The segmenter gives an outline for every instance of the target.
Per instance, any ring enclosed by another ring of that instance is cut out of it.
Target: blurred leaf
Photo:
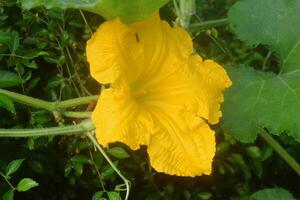
[[[249,168],[241,154],[237,154],[235,153],[231,155],[232,156],[228,158],[232,163],[240,167],[240,168],[243,173],[246,180],[249,180],[251,177],[251,173]]]
[[[19,37],[19,33],[15,31],[13,31],[10,33],[10,37],[8,45],[10,50],[13,55],[19,47],[19,43],[20,39]]]
[[[167,0],[129,0],[125,1],[121,0],[89,0],[85,1],[71,0],[20,0],[21,4],[24,9],[29,9],[40,6],[44,6],[48,9],[53,8],[58,8],[65,9],[72,8],[86,10],[101,15],[108,20],[116,17],[120,17],[124,21],[128,23],[142,20],[156,11],[166,3],[169,1]]]
[[[246,148],[246,150],[249,156],[252,158],[256,159],[261,157],[261,151],[259,147],[257,146],[250,146]]]
[[[6,174],[6,176],[8,176],[12,174],[18,170],[22,163],[23,163],[24,159],[16,159],[18,160],[14,160],[9,163],[7,167]]]
[[[88,141],[78,141],[76,144],[76,148],[78,148],[80,150],[86,149],[86,148],[90,147],[90,142]]]
[[[28,138],[27,141],[27,146],[29,150],[33,150],[34,148],[35,140],[32,138]]]
[[[29,178],[23,178],[18,184],[16,189],[20,192],[23,192],[28,190],[39,185],[37,182]]]
[[[40,174],[44,173],[44,169],[42,163],[40,161],[32,160],[33,161],[29,161],[29,165],[32,170],[37,173],[41,173]]]
[[[83,164],[81,163],[74,163],[73,168],[75,172],[75,176],[78,177],[82,175],[83,171]]]
[[[198,193],[197,196],[199,199],[204,200],[208,200],[212,198],[212,194],[208,192],[201,192],[203,193]]]
[[[227,70],[233,82],[233,86],[225,92],[225,101],[222,106],[223,112],[222,124],[225,132],[232,135],[241,142],[253,142],[262,127],[266,128],[273,134],[280,134],[284,132],[298,140],[300,140],[300,125],[299,121],[300,113],[300,71],[296,71],[291,73],[276,75],[272,73],[261,72],[248,68],[234,68],[228,67]]]
[[[5,193],[4,194],[2,198],[4,200],[13,200],[14,198],[14,190],[10,189],[12,190],[9,190]]]
[[[8,43],[10,39],[10,33],[8,32],[0,32],[0,43],[8,44]]]
[[[102,198],[101,197],[103,196],[103,192],[101,191],[99,191],[95,193],[94,194],[92,198],[92,200],[101,200]]]
[[[256,192],[250,196],[251,200],[296,200],[291,193],[284,189],[280,188],[273,188],[271,189],[264,189]]]
[[[41,77],[37,77],[33,78],[30,80],[29,81],[26,88],[26,92],[29,93],[33,88],[37,86],[37,85],[41,79]]]
[[[70,160],[70,161],[75,162],[87,164],[92,162],[91,161],[87,156],[83,155],[77,155],[73,156]]]
[[[253,168],[253,171],[254,169],[256,176],[257,174],[257,177],[261,178],[263,174],[263,165],[261,161],[259,160],[252,160],[251,163],[250,163]]]
[[[41,56],[49,56],[49,53],[48,52],[34,49],[30,50],[26,51],[26,52],[25,56],[28,57],[35,58]],[[32,42],[35,43],[36,43],[36,41]]]
[[[239,38],[251,45],[262,44],[266,45],[280,57],[281,61],[281,73],[291,72],[299,69],[300,63],[300,28],[299,24],[300,18],[300,0],[287,1],[287,0],[243,0],[238,2],[233,6],[232,6],[229,12],[229,20],[232,28]]]
[[[64,169],[64,176],[67,177],[69,176],[70,172],[71,172],[73,167],[71,163],[68,162],[65,166]]]
[[[160,200],[161,199],[161,195],[157,193],[151,193],[147,195],[145,199],[146,200]]]
[[[6,44],[10,50],[13,55],[15,52],[19,47],[19,42],[20,38],[19,37],[19,33],[15,31],[10,31],[12,32],[6,31],[8,32],[1,32],[0,35],[0,43]]]
[[[0,92],[0,107],[1,107],[9,111],[14,114],[16,113],[14,105],[12,99],[7,96],[8,95],[2,94]]]
[[[124,159],[130,157],[128,153],[122,148],[120,147],[113,147],[107,150],[107,152],[113,156],[119,159]]]
[[[103,178],[109,178],[113,173],[114,175],[114,169],[110,166],[112,165],[107,164],[102,171],[101,175],[102,175]],[[116,164],[114,165],[117,166],[118,164],[118,162],[116,161],[112,163]]]
[[[16,86],[21,84],[22,82],[22,80],[17,74],[7,71],[0,70],[0,88],[4,88]]]
[[[107,193],[109,198],[109,200],[121,200],[121,199],[120,195],[116,192],[111,191]]]
[[[26,67],[34,69],[38,69],[38,67],[35,61],[33,60],[31,61],[27,60],[23,60],[23,62],[22,62]]]
[[[262,151],[262,155],[260,159],[262,161],[263,161],[271,157],[273,152],[273,148],[268,145],[265,145]]]
[[[46,86],[46,88],[51,88],[59,86],[64,82],[64,79],[62,78],[58,75],[57,75],[53,77],[48,81],[48,82]]]

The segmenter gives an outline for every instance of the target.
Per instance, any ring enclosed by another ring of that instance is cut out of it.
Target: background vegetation
[[[60,101],[99,93],[101,87],[90,77],[85,55],[85,46],[92,33],[105,20],[98,15],[79,10],[47,9],[40,7],[25,11],[15,0],[0,0],[0,88],[7,88],[11,91],[49,101]],[[110,149],[106,151],[121,171],[131,181],[131,190],[130,199],[144,199],[148,200],[169,199],[203,200],[212,199],[267,199],[251,195],[259,190],[267,188],[284,188],[293,194],[295,198],[300,198],[300,184],[299,177],[273,149],[260,137],[242,138],[241,134],[225,122],[224,126],[214,126],[217,133],[217,154],[214,160],[212,175],[193,178],[175,177],[155,172],[151,169],[144,149],[132,151],[122,144],[116,144]],[[41,137],[14,139],[0,138],[0,197],[6,200],[11,199],[14,192],[14,199],[50,199],[94,199],[108,198],[112,200],[124,196],[122,182],[100,153],[96,151],[92,143],[84,136]],[[236,28],[228,25],[227,13],[236,0],[197,0],[195,10],[190,20],[188,27],[193,37],[195,48],[202,57],[214,59],[225,66],[234,66],[247,65],[253,68],[276,72],[280,71],[280,64],[277,60],[277,54],[270,53],[267,47],[258,43],[273,45],[266,42],[245,43],[236,37]],[[0,128],[34,128],[49,127],[79,122],[80,119],[54,115],[50,112],[39,108],[34,108],[16,103],[14,104],[4,96],[0,96]],[[274,137],[296,160],[300,160],[300,145],[294,138],[284,134]],[[171,23],[175,21],[178,14],[171,1],[161,9],[161,17]],[[285,195],[282,199],[293,198],[284,190],[277,189],[273,194],[276,198]],[[73,111],[82,110],[90,111],[95,102],[91,102],[88,106],[76,107]],[[214,19],[222,19],[214,23],[202,23]],[[236,122],[240,127],[245,122],[241,120]],[[252,142],[247,144],[238,142],[246,140]],[[227,104],[225,109],[231,106]]]

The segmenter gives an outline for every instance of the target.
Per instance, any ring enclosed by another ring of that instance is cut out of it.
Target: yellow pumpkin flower
[[[221,115],[220,104],[223,100],[222,91],[232,84],[223,68],[212,60],[203,60],[200,56],[193,54],[193,47],[191,37],[183,28],[171,28],[167,22],[160,20],[159,15],[156,14],[141,22],[137,22],[129,25],[122,23],[120,19],[116,19],[103,23],[87,43],[87,56],[92,76],[101,84],[110,84],[110,88],[103,90],[92,116],[93,122],[96,128],[96,136],[100,144],[107,148],[109,143],[120,142],[127,144],[131,148],[135,150],[146,144],[151,164],[155,170],[173,175],[184,176],[196,176],[211,173],[212,162],[215,152],[215,136],[208,124],[217,124]]]

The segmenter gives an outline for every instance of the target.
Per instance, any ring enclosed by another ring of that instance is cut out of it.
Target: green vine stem
[[[99,96],[98,95],[94,95],[92,96],[88,96],[76,98],[68,100],[58,102],[54,102],[56,110],[57,109],[62,109],[67,108],[74,107],[90,103],[91,101],[95,101],[98,100]],[[53,103],[52,101],[51,103]]]
[[[114,164],[110,159],[107,154],[106,154],[104,150],[99,144],[95,138],[92,134],[90,130],[89,132],[86,132],[87,137],[90,139],[90,140],[100,152],[107,161],[111,166],[115,172],[119,175],[119,177],[123,180],[126,187],[126,195],[124,200],[128,200],[129,196],[130,188],[130,181],[127,179],[125,177],[120,171]]]
[[[177,16],[181,27],[186,28],[186,29],[189,27],[191,18],[195,13],[196,0],[173,0],[173,3],[175,10]]]
[[[0,174],[7,183],[11,188],[13,190],[17,189],[11,184],[12,183],[8,180],[7,176],[5,176],[1,171]]]
[[[276,151],[296,173],[300,176],[300,166],[294,158],[278,143],[266,130],[262,129],[261,130],[259,133],[260,136]]]
[[[92,114],[92,112],[80,112],[68,111],[64,111],[66,112],[62,112],[62,115],[66,117],[73,118],[90,118]]]
[[[46,136],[67,135],[80,134],[83,132],[91,131],[95,129],[94,128],[92,121],[89,119],[87,119],[78,124],[59,127],[44,128],[28,129],[0,129],[0,137],[29,137]]]
[[[204,22],[194,23],[190,24],[189,29],[192,32],[196,32],[210,28],[219,26],[223,26],[228,24],[228,18],[224,18],[220,19],[214,20],[209,20]]]
[[[35,107],[42,108],[51,112],[56,111],[61,109],[73,107],[90,103],[90,102],[98,99],[98,95],[82,97],[63,101],[57,102],[51,102],[38,99],[24,95],[9,91],[4,89],[0,89],[0,93],[6,95],[12,99],[16,102],[30,106]]]

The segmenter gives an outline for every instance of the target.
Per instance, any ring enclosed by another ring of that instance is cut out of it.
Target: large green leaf
[[[107,19],[111,19],[116,17],[120,17],[123,21],[128,23],[141,20],[154,12],[164,5],[169,0],[84,0],[86,1],[78,0],[20,0],[23,8],[28,9],[40,6],[44,6],[49,9],[52,8],[60,8],[65,9],[72,8],[81,9],[93,12],[102,16]]]
[[[295,199],[291,193],[284,189],[280,188],[271,188],[269,189],[264,189],[256,192],[250,196],[250,199],[253,200],[295,200]]]
[[[300,11],[300,0],[242,0],[235,4],[229,11],[229,20],[232,28],[238,37],[249,44],[266,44],[271,50],[276,52],[280,59],[282,64],[281,67],[281,73],[290,72],[296,70],[298,70],[300,61]]]
[[[261,72],[248,68],[229,68],[228,71],[234,85],[227,91],[223,108],[223,120],[222,125],[225,131],[243,142],[249,142],[254,141],[260,128],[266,128],[273,134],[278,134],[285,132],[300,141],[300,39],[300,28],[299,24],[300,18],[300,0],[243,0],[236,3],[229,11],[229,20],[234,31],[238,37],[249,44],[264,44],[278,55],[281,61],[281,69],[280,74],[276,74],[269,72]]]
[[[222,124],[225,131],[234,136],[239,140],[243,142],[250,142],[254,140],[260,128],[267,128],[272,134],[279,134],[285,131],[290,135],[299,140],[300,140],[300,71],[291,72],[281,75],[277,75],[273,73],[260,72],[251,68],[230,68],[232,67],[226,69],[233,81],[233,85],[225,94],[225,101],[222,107],[223,111],[223,117]]]

